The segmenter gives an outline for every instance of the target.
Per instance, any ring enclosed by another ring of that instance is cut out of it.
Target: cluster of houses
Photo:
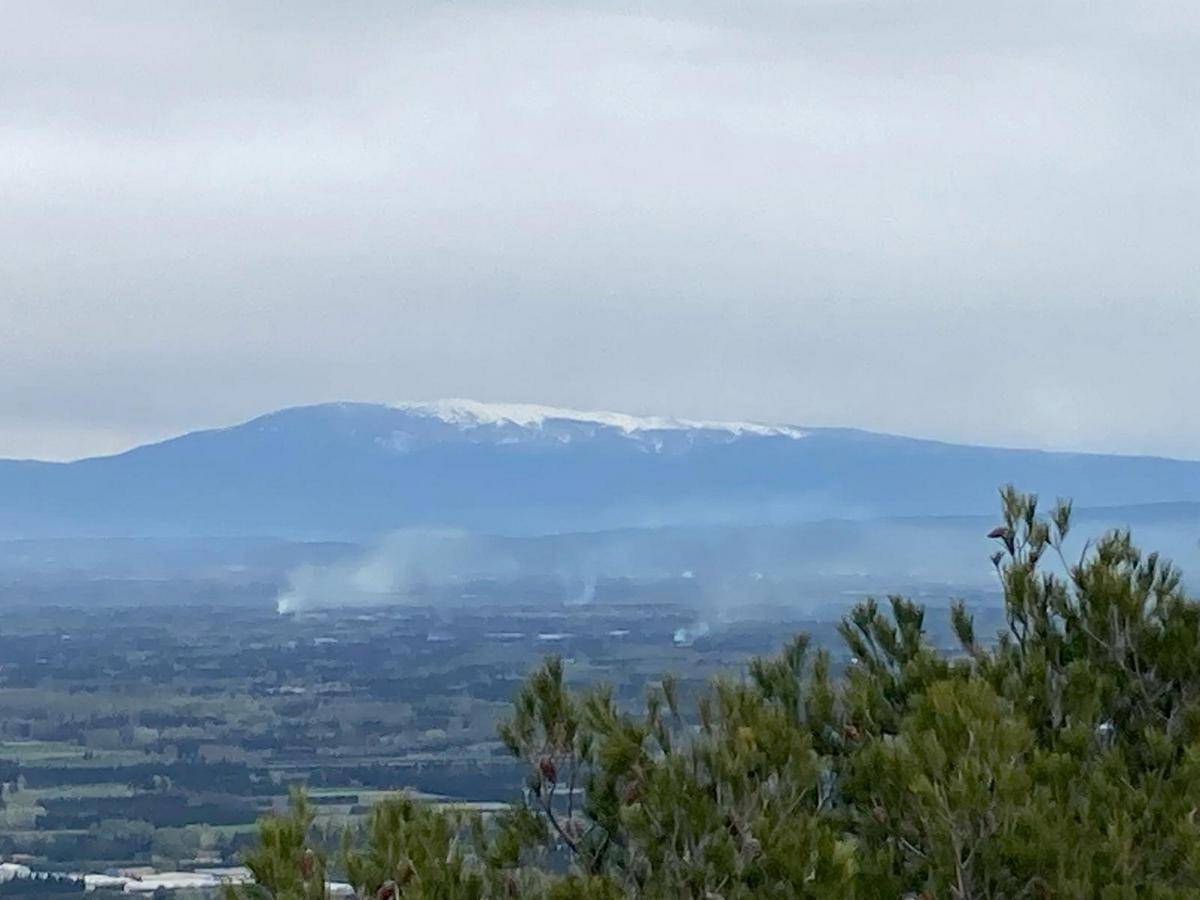
[[[131,867],[103,873],[73,873],[40,871],[22,863],[6,862],[0,864],[0,885],[23,881],[31,884],[41,882],[43,887],[50,888],[52,883],[57,883],[68,889],[73,886],[85,893],[100,892],[106,895],[114,893],[150,895],[182,891],[217,896],[222,887],[249,883],[251,872],[243,867],[224,867],[200,868],[189,871],[159,871],[151,867]],[[329,885],[329,896],[335,898],[353,898],[354,892],[350,885],[336,882]]]

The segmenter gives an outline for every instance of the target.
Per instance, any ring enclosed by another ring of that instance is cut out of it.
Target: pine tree
[[[798,635],[777,657],[751,660],[744,679],[719,678],[685,711],[669,676],[649,691],[641,711],[621,709],[606,686],[571,691],[560,658],[549,658],[528,677],[499,733],[510,753],[527,767],[527,787],[510,810],[484,821],[399,798],[378,805],[363,828],[347,833],[340,861],[361,896],[465,900],[492,897],[734,900],[738,898],[1106,898],[1199,896],[1200,881],[1200,605],[1184,595],[1180,573],[1156,555],[1139,552],[1127,531],[1109,533],[1068,561],[1071,504],[1061,501],[1041,516],[1036,497],[1006,487],[1001,494],[1001,523],[988,535],[999,547],[992,558],[1003,590],[1005,627],[993,640],[980,639],[964,603],[954,603],[949,618],[961,652],[940,654],[926,640],[924,607],[900,597],[864,601],[848,612],[839,628],[849,662],[836,673],[831,654]],[[300,793],[287,816],[262,820],[259,848],[246,859],[262,891],[278,899],[321,897],[326,858],[308,843],[313,813]]]

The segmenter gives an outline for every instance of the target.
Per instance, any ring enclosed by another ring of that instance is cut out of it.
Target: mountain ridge
[[[484,426],[543,427],[546,420],[610,427],[624,432],[702,430],[801,438],[817,433],[869,440],[910,442],[933,447],[1080,457],[1108,458],[1200,464],[1200,460],[1164,454],[1111,452],[1080,449],[1045,448],[951,440],[838,425],[809,426],[782,422],[694,419],[683,417],[633,414],[599,410],[584,410],[533,403],[495,403],[458,397],[424,401],[399,401],[391,403],[347,400],[285,406],[235,423],[199,428],[143,443],[118,451],[69,459],[42,459],[34,457],[0,457],[0,464],[25,464],[41,466],[64,466],[84,462],[121,457],[203,435],[226,433],[273,420],[290,414],[325,409],[380,409],[416,414],[424,418],[440,418],[444,424],[477,428]],[[478,420],[468,423],[457,417],[474,415],[478,410]]]
[[[1153,457],[985,447],[846,429],[740,422],[718,422],[569,410],[528,404],[491,404],[454,400],[390,405],[344,402],[285,408],[230,426],[191,432],[115,454],[72,461],[0,460],[0,537],[265,534],[302,539],[361,537],[399,528],[437,526],[516,534],[684,524],[744,524],[913,515],[975,515],[994,510],[996,487],[1005,482],[1099,507],[1200,500],[1200,462]]]

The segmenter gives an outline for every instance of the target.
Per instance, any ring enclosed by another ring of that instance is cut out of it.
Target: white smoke
[[[594,600],[596,592],[597,582],[597,576],[593,573],[583,577],[582,589],[568,600],[568,605],[577,606],[588,605]]]
[[[673,641],[676,646],[690,646],[697,640],[710,634],[710,627],[706,621],[699,621],[690,625],[680,627],[674,632]]]
[[[407,530],[391,533],[377,546],[358,559],[322,566],[306,564],[291,571],[287,577],[288,584],[277,599],[277,610],[282,614],[318,608],[402,603],[410,601],[423,589],[468,580],[475,577],[510,577],[520,573],[520,564],[485,539],[457,530]]]

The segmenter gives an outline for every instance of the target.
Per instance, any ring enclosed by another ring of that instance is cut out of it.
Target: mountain
[[[300,539],[358,539],[401,528],[449,528],[514,535],[651,526],[778,524],[822,519],[992,514],[998,485],[1007,482],[1093,507],[1200,501],[1200,461],[975,447],[840,429],[648,418],[530,406],[443,401],[393,405],[341,403],[284,409],[232,427],[195,432],[112,456],[63,463],[0,460],[0,537],[260,535]]]

